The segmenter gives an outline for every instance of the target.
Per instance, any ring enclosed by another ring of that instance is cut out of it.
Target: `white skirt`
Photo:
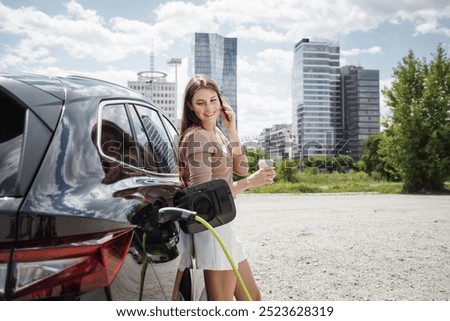
[[[208,230],[192,234],[186,234],[180,228],[180,240],[177,246],[181,256],[179,268],[182,272],[186,268],[192,268],[192,258],[195,259],[196,269],[215,270],[232,270],[232,266],[219,243],[213,234]],[[228,251],[236,266],[241,262],[247,258],[242,248],[242,244],[235,234],[232,227],[232,222],[216,227],[215,229],[224,243]]]

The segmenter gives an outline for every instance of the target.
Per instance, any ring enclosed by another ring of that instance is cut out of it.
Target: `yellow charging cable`
[[[251,296],[239,272],[239,271],[223,241],[219,235],[213,227],[205,220],[197,215],[196,214],[195,219],[195,220],[205,226],[214,236],[219,243],[221,247],[232,267],[236,275],[238,281],[242,289],[243,290],[248,301],[253,301]]]

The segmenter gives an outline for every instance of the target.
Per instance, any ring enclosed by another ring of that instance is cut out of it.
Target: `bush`
[[[281,163],[276,165],[277,180],[281,180],[289,182],[297,182],[298,169],[299,165],[299,161],[297,160],[290,160],[286,159],[281,162]]]

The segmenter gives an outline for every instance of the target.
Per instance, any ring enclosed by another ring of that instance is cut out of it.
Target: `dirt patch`
[[[357,194],[242,194],[236,200],[238,214],[234,224],[237,234],[243,243],[256,278],[260,286],[264,300],[297,300],[301,301],[318,300],[450,300],[450,196]]]

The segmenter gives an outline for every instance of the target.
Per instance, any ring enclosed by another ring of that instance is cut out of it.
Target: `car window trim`
[[[97,113],[97,126],[101,129],[97,131],[96,138],[96,147],[100,155],[106,159],[110,160],[124,166],[138,170],[142,172],[150,174],[155,176],[166,177],[178,177],[178,173],[160,173],[152,171],[147,170],[143,168],[137,167],[127,163],[120,161],[113,157],[106,155],[101,148],[102,118],[102,112],[104,107],[108,105],[114,105],[123,104],[125,109],[127,113],[127,117],[129,117],[128,111],[129,105],[141,105],[144,107],[149,108],[153,110],[157,113],[159,118],[161,112],[158,108],[151,105],[142,101],[129,99],[117,100],[119,99],[109,99],[100,101]],[[165,133],[166,131],[165,126],[161,120]],[[174,144],[171,142],[172,146]]]

